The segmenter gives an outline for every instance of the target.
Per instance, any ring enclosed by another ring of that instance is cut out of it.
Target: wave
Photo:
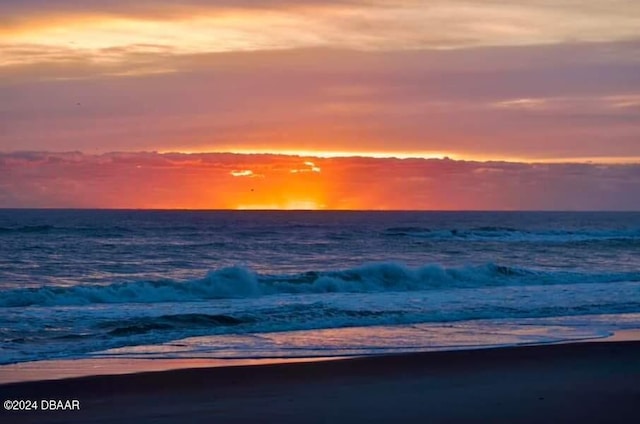
[[[280,294],[330,293],[335,292],[360,293],[393,291],[398,292],[450,288],[464,288],[506,285],[529,285],[618,282],[623,281],[640,281],[640,272],[628,272],[597,274],[570,272],[547,272],[492,264],[453,268],[431,265],[414,268],[395,263],[380,262],[349,269],[330,271],[314,271],[290,275],[262,275],[242,266],[223,268],[209,272],[204,278],[184,281],[138,281],[101,285],[83,285],[60,287],[46,287],[6,290],[1,292],[0,307],[75,305],[102,303],[145,303],[198,301],[212,299],[246,298]]]
[[[640,229],[614,230],[542,230],[536,231],[522,230],[510,227],[486,226],[467,229],[432,229],[424,227],[391,227],[386,229],[383,234],[387,236],[398,237],[413,237],[437,240],[458,239],[477,241],[511,241],[534,242],[576,242],[599,241],[640,241]]]
[[[27,226],[13,227],[0,227],[0,234],[4,234],[25,233],[37,233],[35,234],[47,233],[53,231],[56,227],[49,225],[25,225]]]
[[[54,234],[61,235],[76,235],[92,237],[121,237],[134,232],[134,230],[123,226],[106,226],[102,227],[98,226],[67,226],[45,225],[24,225],[26,226],[6,227],[0,227],[0,236],[5,235],[5,236],[38,235]]]
[[[112,336],[128,336],[147,333],[148,332],[162,330],[173,330],[236,326],[242,324],[252,323],[251,319],[242,319],[227,315],[215,315],[190,313],[192,314],[171,314],[152,317],[140,317],[124,320],[102,323],[101,327],[109,329],[108,334]]]

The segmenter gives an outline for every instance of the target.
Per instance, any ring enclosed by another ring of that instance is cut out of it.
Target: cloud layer
[[[8,1],[0,1],[0,14],[7,39],[16,42],[41,42],[48,45],[74,42],[78,48],[113,47],[157,40],[181,50],[207,52],[231,50],[322,46],[335,48],[380,49],[450,48],[494,45],[524,45],[573,41],[585,42],[622,40],[637,37],[640,24],[640,6],[635,0],[562,0],[496,1],[476,0],[405,0],[401,1],[313,0],[168,1],[135,1],[112,0],[104,1],[38,0]]]
[[[445,154],[451,157],[538,160],[578,158],[640,158],[640,42],[518,47],[503,47],[448,51],[361,52],[321,49],[180,56],[180,60],[165,58],[164,53],[118,52],[129,56],[128,66],[84,64],[71,56],[69,66],[50,64],[16,66],[0,73],[0,150],[75,150],[94,152],[136,150],[185,151],[312,151],[401,152]],[[158,69],[155,75],[134,76],[146,69]]]
[[[536,161],[594,160],[599,161],[637,161],[640,157],[640,5],[636,0],[528,0],[433,0],[338,0],[142,1],[0,0],[0,151],[26,150],[103,152],[151,150],[155,151],[310,152],[317,154],[358,152],[366,154]]]
[[[640,165],[546,164],[456,161],[447,159],[308,158],[278,155],[112,153],[97,155],[75,153],[18,152],[0,155],[0,207],[173,208],[230,208],[377,209],[568,210],[640,210]]]

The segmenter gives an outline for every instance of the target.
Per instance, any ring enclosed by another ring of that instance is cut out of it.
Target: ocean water
[[[168,358],[181,357],[233,358],[334,356],[548,342],[603,337],[618,329],[640,328],[640,213],[454,212],[154,211],[56,210],[0,210],[0,364],[57,358],[122,357]]]

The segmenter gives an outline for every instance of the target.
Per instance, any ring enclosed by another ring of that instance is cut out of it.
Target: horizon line
[[[586,209],[582,210],[564,209],[264,209],[206,208],[121,208],[99,207],[8,207],[0,206],[0,211],[22,210],[63,211],[121,211],[134,212],[138,211],[179,212],[288,212],[378,212],[382,213],[389,212],[417,212],[424,213],[435,212],[464,213],[468,212],[473,213],[640,213],[640,209]]]

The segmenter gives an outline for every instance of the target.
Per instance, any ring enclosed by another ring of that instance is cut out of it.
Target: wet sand
[[[43,399],[80,400],[80,411],[1,411],[1,423],[122,423],[427,423],[614,423],[637,422],[640,409],[640,341],[611,341],[599,343],[581,343],[367,357],[335,361],[190,369],[7,384],[0,385],[0,398],[33,400],[39,403]]]

